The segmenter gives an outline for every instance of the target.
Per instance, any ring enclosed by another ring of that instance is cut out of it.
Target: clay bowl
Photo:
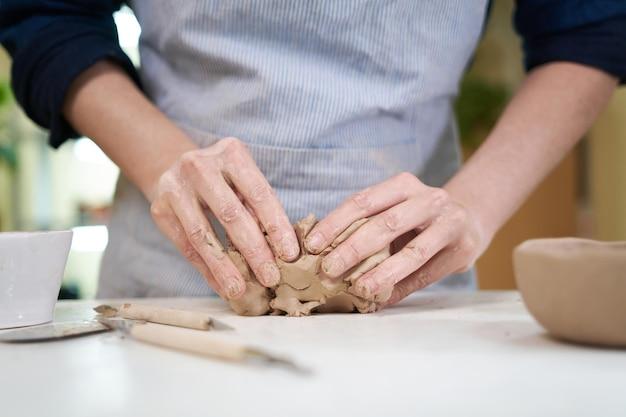
[[[528,240],[514,249],[513,260],[517,284],[527,308],[537,321],[542,325],[555,337],[578,343],[619,347],[626,347],[626,242],[603,242],[574,238]]]

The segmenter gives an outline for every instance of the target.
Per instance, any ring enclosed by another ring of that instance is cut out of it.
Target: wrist
[[[179,159],[187,152],[198,149],[197,145],[183,135],[183,137],[169,140],[160,146],[155,147],[159,150],[158,154],[152,156],[151,161],[145,161],[149,165],[136,176],[136,184],[140,189],[148,201],[152,202],[156,197],[160,180],[163,175],[174,166]]]
[[[466,209],[470,216],[480,237],[482,250],[486,249],[501,225],[497,220],[501,217],[492,214],[493,207],[492,202],[488,203],[486,199],[482,198],[470,185],[466,185],[451,181],[443,187],[449,194],[452,199]]]

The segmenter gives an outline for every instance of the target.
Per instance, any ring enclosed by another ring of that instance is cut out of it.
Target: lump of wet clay
[[[578,343],[626,347],[626,242],[600,242],[591,240],[574,238],[528,240],[514,250],[514,269],[519,290],[530,313],[555,337]]]
[[[324,256],[346,239],[368,220],[363,219],[352,224],[327,248],[318,255],[309,253],[304,246],[304,239],[316,223],[315,217],[311,214],[294,225],[300,248],[300,255],[295,261],[289,262],[276,259],[282,276],[277,286],[270,288],[265,288],[257,281],[242,255],[234,247],[229,247],[227,253],[246,281],[246,291],[240,299],[230,301],[231,308],[240,315],[255,316],[269,314],[279,315],[284,314],[291,316],[305,316],[314,313],[324,313],[355,312],[366,313],[376,311],[379,304],[385,302],[390,298],[393,287],[387,288],[368,299],[352,293],[352,286],[357,279],[390,256],[390,249],[387,247],[369,257],[337,279],[325,277],[321,268],[321,262]]]

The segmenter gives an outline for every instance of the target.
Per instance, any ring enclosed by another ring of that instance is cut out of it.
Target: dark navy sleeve
[[[626,83],[626,0],[518,0],[514,19],[515,27],[522,37],[525,56],[525,65],[528,70],[546,63],[556,61],[569,61],[600,69],[618,78],[621,83]]]
[[[66,139],[79,136],[62,115],[62,108],[65,96],[72,81],[82,72],[98,61],[108,59],[118,63],[139,84],[138,75],[132,63],[120,48],[112,13],[120,7],[121,1],[105,0],[0,0],[0,41],[12,57],[11,78],[12,87],[17,100],[31,119],[50,131],[49,143],[54,147],[60,146]]]

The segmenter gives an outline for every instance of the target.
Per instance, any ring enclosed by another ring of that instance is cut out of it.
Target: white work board
[[[227,363],[163,349],[107,333],[69,340],[25,345],[0,344],[0,416],[14,417],[25,416],[185,416],[323,417],[338,416],[378,417],[423,416],[626,416],[626,351],[571,345],[552,340],[527,312],[518,292],[478,292],[460,293],[419,292],[395,307],[373,314],[320,315],[302,318],[274,317],[237,317],[222,300],[205,298],[133,300],[129,301],[206,311],[235,330],[220,330],[225,337],[237,339],[288,356],[314,372],[306,377],[279,368]],[[70,321],[93,318],[91,308],[101,301],[58,302],[55,321]]]

